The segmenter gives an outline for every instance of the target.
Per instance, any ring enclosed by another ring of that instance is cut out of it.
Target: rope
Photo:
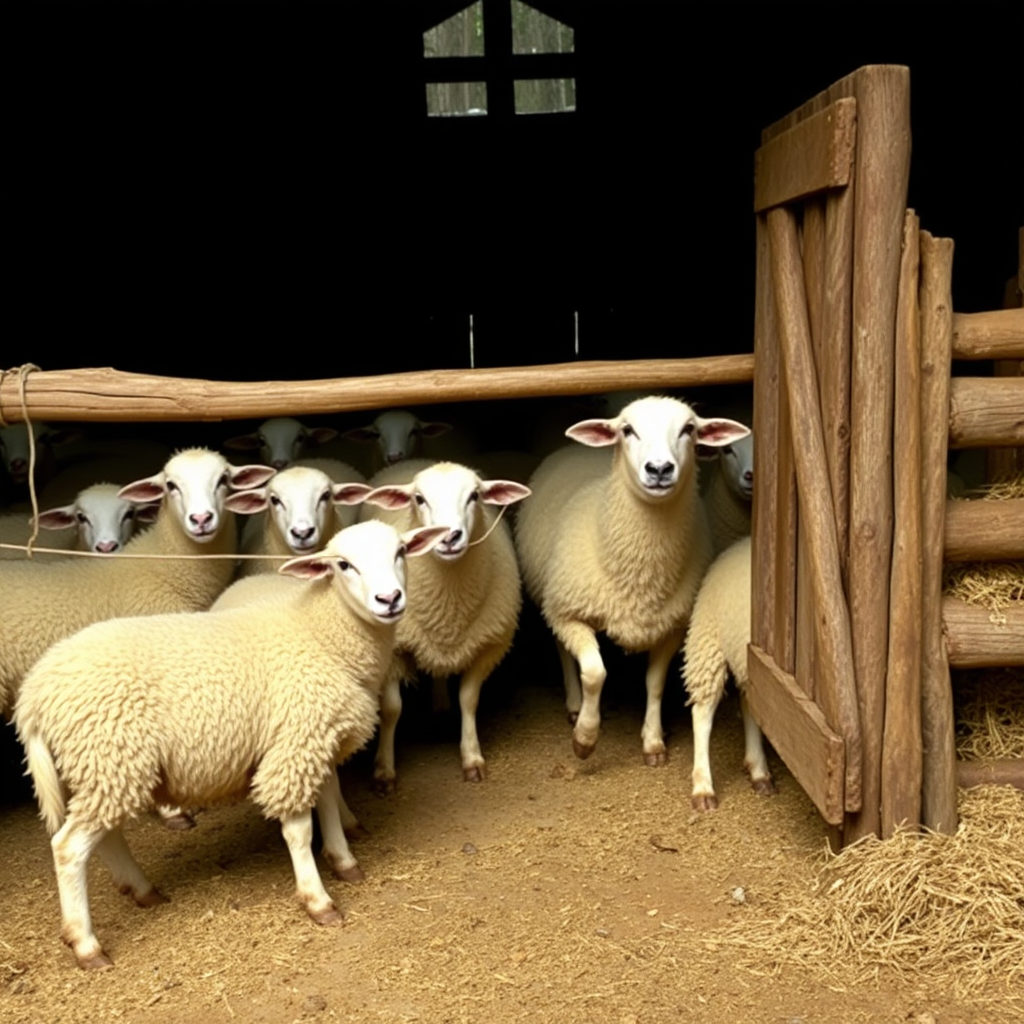
[[[466,547],[472,547],[482,543],[487,539],[497,526],[505,512],[508,506],[503,504],[500,509],[492,524],[487,531],[482,537],[475,541],[470,542]]]
[[[35,437],[27,407],[25,387],[29,373],[41,370],[36,364],[26,363],[13,370],[0,370],[0,388],[1,390],[5,374],[17,372],[19,395],[23,419],[27,428],[29,447],[29,494],[32,511],[32,523],[33,529],[26,546],[18,548],[27,552],[28,558],[32,558],[35,542],[39,535],[38,506],[38,498],[35,487],[36,448]],[[0,412],[0,427],[10,426]]]

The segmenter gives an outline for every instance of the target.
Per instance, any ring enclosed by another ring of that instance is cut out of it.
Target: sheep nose
[[[193,513],[189,515],[189,521],[198,528],[202,529],[211,525],[215,514],[211,511],[207,511],[202,513]]]
[[[394,609],[400,601],[402,596],[402,590],[396,589],[389,594],[381,594],[375,595],[375,599],[390,610]]]
[[[285,459],[274,459],[270,464],[272,468],[279,471],[288,468],[289,464],[289,460]]]
[[[649,462],[645,463],[645,469],[649,476],[659,481],[666,479],[671,477],[674,470],[674,463],[669,460],[659,465]]]
[[[111,553],[117,550],[120,546],[118,541],[112,540],[102,541],[95,545],[95,550],[101,553]]]
[[[746,470],[743,475],[743,479],[748,483],[752,484],[754,475],[752,470]]]
[[[450,531],[444,540],[445,546],[453,546],[460,542],[463,535],[463,529],[455,529]]]
[[[315,526],[310,526],[303,529],[292,527],[290,532],[297,541],[306,541],[311,538],[315,531]]]

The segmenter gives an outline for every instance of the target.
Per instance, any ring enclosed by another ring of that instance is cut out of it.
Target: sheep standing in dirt
[[[473,470],[455,463],[407,460],[378,473],[370,482],[374,487],[362,508],[362,516],[383,518],[404,529],[415,525],[447,527],[446,534],[431,556],[410,566],[411,605],[398,630],[398,652],[411,665],[403,673],[411,680],[420,669],[442,682],[451,674],[460,674],[459,699],[461,714],[460,751],[464,780],[481,782],[486,768],[476,729],[476,712],[482,685],[510,648],[521,608],[521,583],[510,533],[504,522],[495,523],[494,507],[511,505],[531,493],[524,485],[506,480],[481,480]],[[375,768],[376,783],[385,791],[395,788],[394,735],[401,709],[399,672],[391,674],[382,697],[382,723]]]
[[[709,760],[709,745],[715,711],[724,693],[727,671],[731,672],[740,691],[745,737],[745,766],[754,789],[759,795],[770,795],[775,792],[766,759],[761,731],[750,712],[745,692],[748,683],[747,652],[751,634],[751,538],[745,537],[736,542],[718,557],[707,572],[697,597],[685,644],[684,679],[692,708],[694,755],[692,804],[700,812],[717,808]]]
[[[696,443],[719,447],[746,435],[747,428],[733,420],[700,418],[687,403],[665,397],[647,397],[630,403],[615,418],[585,420],[567,429],[566,435],[588,447],[567,447],[547,457],[529,482],[534,495],[519,511],[516,537],[526,586],[554,633],[560,653],[570,718],[576,717],[572,743],[577,756],[587,758],[596,747],[600,722],[599,700],[606,675],[597,640],[600,631],[628,651],[648,651],[647,706],[642,733],[643,759],[652,767],[666,763],[660,706],[668,664],[681,644],[699,584],[712,556],[705,510],[697,491]]]
[[[24,675],[51,645],[95,622],[118,617],[206,609],[229,583],[234,570],[232,559],[133,560],[113,556],[101,559],[70,559],[44,562],[0,562],[0,713],[9,713]],[[228,489],[255,486],[269,478],[274,471],[264,466],[233,467],[219,454],[203,449],[190,449],[172,456],[159,473],[126,486],[119,493],[122,498],[142,504],[163,501],[155,523],[128,543],[126,553],[168,555],[235,554],[237,541],[233,515],[224,515]]]
[[[95,849],[119,886],[144,907],[164,901],[130,853],[120,826],[158,801],[206,803],[250,794],[266,817],[280,820],[295,872],[298,895],[313,921],[323,925],[342,919],[321,881],[311,850],[312,809],[336,765],[371,739],[377,722],[379,687],[392,658],[395,627],[406,605],[404,557],[426,552],[446,531],[437,528],[400,535],[384,523],[354,525],[335,536],[325,550],[287,562],[282,570],[309,582],[284,599],[217,613],[190,613],[119,619],[95,624],[48,650],[25,680],[14,715],[45,822],[51,834],[62,916],[62,935],[82,967],[103,967],[111,964],[93,932],[87,892],[86,864]]]

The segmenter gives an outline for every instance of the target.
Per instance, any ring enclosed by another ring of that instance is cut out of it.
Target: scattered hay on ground
[[[776,974],[786,967],[819,972],[826,984],[853,987],[890,970],[908,982],[925,980],[974,999],[1024,998],[1024,792],[1008,787],[986,786],[960,792],[960,827],[952,836],[902,829],[885,841],[869,836],[836,854],[826,851],[815,878],[805,890],[768,905],[760,921],[746,915],[710,944],[726,943],[741,951],[740,965],[755,972]]]
[[[954,679],[957,728],[956,746],[958,758],[969,760],[1024,759],[1024,669],[1017,667],[957,673]]]

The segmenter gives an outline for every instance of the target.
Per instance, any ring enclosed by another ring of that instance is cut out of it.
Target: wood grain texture
[[[1014,447],[1024,445],[1024,377],[958,377],[951,380],[950,392],[949,447],[956,449],[994,447]]]
[[[954,500],[946,503],[944,530],[945,544],[945,561],[950,562],[1024,560],[1024,499],[1001,500]]]
[[[963,669],[1014,666],[1024,666],[1024,602],[1017,602],[1007,609],[994,612],[980,606],[969,605],[958,599],[948,596],[943,599],[942,608],[943,628],[949,665],[953,668]]]
[[[1016,359],[1024,359],[1024,309],[1004,309],[970,314],[953,313],[953,358],[960,360]]]

